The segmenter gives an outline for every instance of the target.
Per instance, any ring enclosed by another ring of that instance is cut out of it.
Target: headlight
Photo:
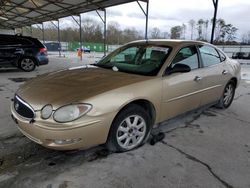
[[[62,123],[73,121],[77,119],[82,116],[88,112],[89,112],[92,107],[91,105],[87,104],[74,104],[70,105],[64,106],[56,110],[53,116],[55,121]]]
[[[53,109],[52,105],[48,104],[49,105],[46,105],[42,108],[41,113],[41,118],[44,119],[48,119],[51,115],[53,111]]]

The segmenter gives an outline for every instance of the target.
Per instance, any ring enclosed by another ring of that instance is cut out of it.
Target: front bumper
[[[99,118],[102,120],[98,120],[86,122],[86,121],[80,126],[76,126],[68,127],[63,129],[61,128],[49,127],[44,123],[33,121],[35,122],[29,122],[31,121],[22,117],[17,113],[12,104],[11,106],[12,117],[17,124],[17,126],[22,133],[31,140],[45,147],[54,149],[59,150],[70,150],[83,148],[87,148],[93,146],[102,144],[106,142],[110,126],[112,122],[109,117],[105,118]]]

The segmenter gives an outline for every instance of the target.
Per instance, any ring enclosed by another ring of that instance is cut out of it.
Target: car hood
[[[123,73],[101,68],[96,68],[91,66],[85,66],[85,68],[77,68],[55,72],[54,72],[39,76],[27,82],[18,89],[17,95],[32,106],[36,110],[40,110],[44,105],[49,104],[53,104],[54,107],[58,107],[64,105],[76,102],[80,102],[85,100],[96,95],[131,84],[142,81],[150,79],[151,77],[132,74]]]

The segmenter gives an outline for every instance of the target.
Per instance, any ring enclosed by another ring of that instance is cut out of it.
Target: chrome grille
[[[34,111],[30,105],[28,104],[18,96],[16,95],[15,94],[14,101],[14,108],[17,113],[21,116],[25,118],[31,119],[35,117],[35,115]]]

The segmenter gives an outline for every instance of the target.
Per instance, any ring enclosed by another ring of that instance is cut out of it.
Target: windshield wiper
[[[108,69],[112,69],[113,66],[102,64],[97,64],[99,63],[95,64],[89,64],[91,65],[102,68]]]

